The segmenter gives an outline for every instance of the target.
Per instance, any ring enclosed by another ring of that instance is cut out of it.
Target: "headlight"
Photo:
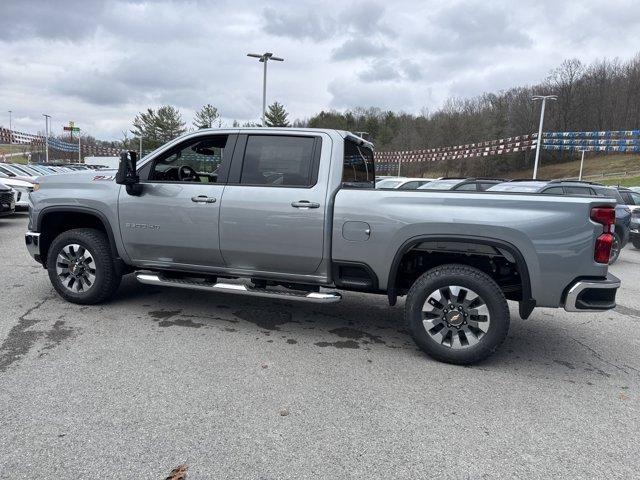
[[[34,183],[33,186],[32,191],[38,191],[40,188],[40,184],[38,183]]]

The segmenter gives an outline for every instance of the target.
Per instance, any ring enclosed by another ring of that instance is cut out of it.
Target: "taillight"
[[[594,252],[594,260],[598,263],[608,264],[609,262],[611,251],[614,241],[614,237],[612,234],[615,230],[615,209],[612,207],[595,207],[591,209],[590,219],[595,222],[603,225],[603,234],[599,235],[596,240]]]
[[[614,237],[611,233],[607,233],[599,236],[596,241],[594,253],[594,260],[598,263],[608,264],[610,259],[611,250],[614,242]]]
[[[594,222],[602,224],[604,227],[604,232],[613,232],[613,228],[615,224],[615,209],[612,207],[595,207],[591,209],[591,213],[590,217]]]

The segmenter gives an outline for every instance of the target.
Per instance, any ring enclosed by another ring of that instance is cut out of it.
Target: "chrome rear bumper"
[[[620,285],[620,280],[615,276],[608,274],[606,279],[600,280],[583,280],[575,282],[568,290],[564,304],[564,310],[571,312],[600,311],[613,309],[616,305],[615,300],[616,292]]]
[[[25,233],[25,243],[30,255],[37,261],[41,263],[40,246],[40,233],[39,233],[29,231]]]

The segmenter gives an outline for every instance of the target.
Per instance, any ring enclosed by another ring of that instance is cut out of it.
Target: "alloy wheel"
[[[59,253],[56,260],[56,272],[60,281],[65,288],[74,293],[83,293],[87,291],[94,285],[96,278],[96,265],[92,254],[84,247],[78,244],[70,244],[62,248]]]
[[[422,309],[423,325],[430,339],[443,346],[455,349],[463,349],[473,347],[486,335],[490,326],[490,316],[488,308],[484,300],[474,291],[465,287],[453,285],[442,287],[428,295]]]

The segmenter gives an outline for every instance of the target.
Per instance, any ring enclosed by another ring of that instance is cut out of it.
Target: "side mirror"
[[[137,162],[137,152],[133,151],[121,152],[118,170],[116,177],[116,184],[125,185],[127,193],[130,195],[140,195],[142,191],[142,186],[139,182],[139,177],[137,174],[137,170],[136,166]]]

